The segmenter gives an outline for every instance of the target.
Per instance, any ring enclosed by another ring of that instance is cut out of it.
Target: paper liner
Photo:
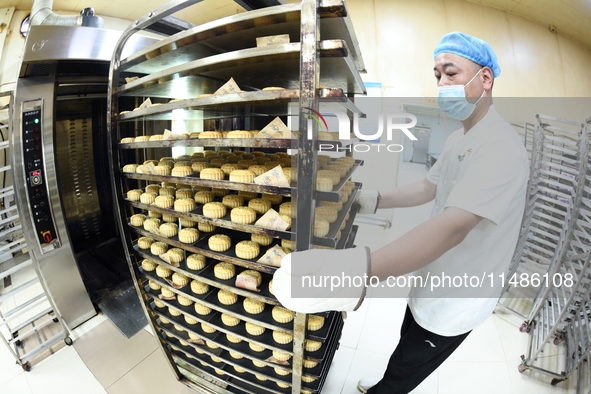
[[[281,267],[281,262],[282,258],[286,255],[285,251],[276,244],[273,248],[268,249],[264,256],[257,261],[259,263],[276,267]]]
[[[273,121],[263,128],[259,133],[255,134],[254,138],[267,138],[274,139],[278,138],[283,139],[292,139],[292,132],[284,123],[278,116]]]
[[[166,252],[158,256],[161,258],[161,259],[174,267],[180,267],[180,263],[176,262],[173,262],[172,263],[170,254],[167,253],[169,252]]]
[[[230,80],[215,92],[214,93],[213,95],[223,95],[241,92],[241,90],[232,77]]]
[[[254,277],[249,275],[245,275],[239,274],[236,278],[235,285],[236,287],[246,289],[252,291],[260,292],[257,285],[257,279]]]
[[[148,163],[148,164],[141,165],[137,167],[136,171],[137,173],[146,174],[154,174],[156,166],[152,163]]]
[[[287,221],[283,219],[279,213],[271,208],[257,221],[256,220],[255,226],[257,226],[269,229],[284,231],[288,229],[290,225]]]
[[[150,98],[148,98],[136,109],[143,109],[152,106],[152,103]]]
[[[254,178],[254,183],[260,185],[272,186],[283,187],[290,187],[290,184],[284,174],[280,164],[272,169]]]
[[[205,342],[201,339],[192,339],[190,338],[186,340],[189,341],[187,342],[194,344],[201,345],[205,345]]]
[[[178,290],[179,289],[181,289],[187,285],[188,283],[183,285],[175,284],[172,280],[166,279],[164,280],[172,287]]]
[[[281,361],[272,356],[265,360],[267,362],[276,364],[284,366],[290,366],[290,363],[286,361]]]
[[[257,37],[256,40],[256,46],[259,47],[276,45],[283,44],[289,44],[290,42],[290,38],[289,34],[282,34],[280,35],[267,36],[261,37]]]

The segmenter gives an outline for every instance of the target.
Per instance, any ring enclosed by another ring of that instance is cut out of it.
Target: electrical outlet
[[[424,97],[423,101],[424,103],[424,104],[432,106],[438,106],[437,99],[438,98],[430,97]]]

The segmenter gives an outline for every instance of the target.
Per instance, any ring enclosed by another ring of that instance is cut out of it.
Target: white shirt
[[[446,207],[456,207],[470,212],[483,218],[461,243],[430,264],[413,274],[421,276],[426,282],[425,286],[412,288],[408,300],[414,318],[421,327],[442,336],[454,336],[466,333],[485,321],[494,310],[502,289],[500,275],[504,275],[508,269],[515,250],[523,215],[529,170],[529,161],[522,141],[516,132],[498,113],[492,105],[485,116],[465,135],[463,128],[456,131],[449,136],[441,155],[425,178],[438,187],[431,217],[441,214]],[[444,286],[432,289],[430,285],[435,277],[442,278],[450,277]]]

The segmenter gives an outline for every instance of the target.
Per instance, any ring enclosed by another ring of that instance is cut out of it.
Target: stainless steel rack
[[[183,8],[199,2],[175,0],[139,19],[123,33],[111,62],[109,96],[109,129],[111,170],[119,208],[119,221],[130,269],[147,316],[178,379],[202,393],[316,393],[321,391],[337,348],[344,321],[339,313],[325,313],[325,326],[316,332],[307,329],[308,315],[296,313],[292,322],[284,324],[272,320],[271,309],[280,304],[267,287],[276,267],[237,257],[233,248],[223,252],[212,251],[207,244],[212,234],[230,235],[234,244],[255,234],[273,237],[271,245],[261,247],[260,257],[271,247],[287,240],[295,244],[297,251],[315,246],[335,248],[352,247],[357,229],[352,223],[359,208],[353,201],[362,184],[349,182],[352,174],[364,162],[356,161],[332,191],[316,191],[319,135],[316,125],[306,119],[304,108],[320,109],[324,102],[337,103],[350,115],[360,113],[351,98],[357,93],[366,93],[359,73],[365,70],[344,1],[311,0],[244,13],[205,24],[166,38],[125,58],[121,58],[121,49],[134,33]],[[123,165],[171,155],[172,148],[215,151],[256,150],[276,151],[297,150],[298,155],[291,158],[297,177],[290,187],[267,186],[223,180],[202,179],[196,175],[182,177],[122,172]],[[277,195],[292,199],[297,215],[287,231],[271,230],[251,224],[239,224],[231,221],[229,215],[216,219],[205,216],[201,205],[187,213],[128,200],[125,192],[157,182],[165,182],[195,189],[203,188]],[[290,139],[186,139],[120,143],[123,138],[160,134],[174,120],[197,122],[225,119],[245,119],[245,123],[291,115],[290,103],[298,103],[299,137]],[[147,212],[181,224],[188,221],[215,226],[215,230],[190,244],[181,242],[177,236],[167,237],[130,224],[129,216]],[[220,261],[233,263],[237,274],[247,269],[258,271],[263,277],[259,292],[239,288],[230,280],[219,279],[214,274],[214,266]],[[342,208],[326,237],[313,236],[316,201],[342,202]],[[144,259],[156,261],[161,268],[207,285],[209,290],[204,294],[194,294],[187,286],[173,285],[169,278],[144,269],[141,263]],[[177,265],[161,261],[148,250],[139,248],[138,237],[146,237],[183,251],[184,259]],[[256,37],[289,34],[291,43],[261,47],[255,45]],[[214,92],[232,77],[246,91],[207,97],[196,97]],[[247,314],[240,304],[245,297],[262,302],[265,307],[261,314]],[[205,268],[190,270],[185,259],[193,253],[206,257]],[[240,301],[232,305],[221,304],[216,296],[219,290],[232,291]],[[254,336],[246,332],[244,321],[256,324],[267,330],[262,335]],[[289,344],[279,344],[271,335],[274,330],[294,336]],[[353,139],[324,141],[338,148],[356,143]],[[320,342],[320,350],[304,351],[306,340]],[[222,314],[238,319],[239,325],[229,327],[221,319]],[[288,363],[272,358],[273,350],[289,357]],[[138,105],[148,97],[158,104],[140,109]],[[210,309],[209,313],[201,316],[193,307],[197,304]],[[266,86],[282,86],[284,90],[268,91],[260,89]],[[239,339],[240,343],[229,342],[227,334]],[[344,190],[353,186],[348,198],[343,198]],[[174,296],[162,297],[162,289]],[[261,347],[255,351],[247,343]],[[179,303],[180,295],[185,305]]]
[[[0,167],[0,173],[3,177],[2,186],[0,193],[1,204],[0,213],[0,253],[10,256],[7,260],[0,262],[0,280],[10,279],[14,275],[27,269],[35,269],[35,275],[24,283],[17,286],[12,285],[10,290],[0,292],[0,304],[10,298],[20,294],[19,301],[13,308],[0,312],[0,337],[20,366],[26,371],[30,371],[32,359],[62,340],[69,346],[73,343],[69,336],[69,332],[55,308],[51,297],[47,292],[32,257],[28,253],[28,249],[21,223],[21,218],[15,204],[15,192],[12,183],[12,164],[6,164]],[[2,138],[0,149],[7,163],[9,152],[12,148],[12,118],[14,100],[12,91],[0,92],[0,99],[8,99],[8,103],[0,108],[0,134]],[[58,329],[53,329],[54,334],[49,337],[40,331],[52,325],[56,325]],[[34,294],[30,294],[32,288],[39,289]],[[24,298],[25,292],[30,295]]]
[[[591,346],[589,326],[589,295],[591,291],[591,223],[589,219],[590,189],[590,172],[588,155],[591,142],[588,127],[584,124],[546,116],[537,115],[532,154],[532,171],[523,228],[510,275],[515,274],[519,268],[523,269],[526,264],[539,266],[537,273],[540,280],[533,306],[520,330],[529,332],[530,337],[527,354],[522,356],[522,362],[519,366],[520,373],[532,369],[552,375],[552,385],[557,384],[570,376],[588,355]],[[550,370],[537,360],[551,346],[559,345],[564,342],[566,354],[558,370]],[[534,271],[529,271],[528,279],[532,277]]]
[[[522,274],[528,277],[545,275],[554,272],[561,263],[565,245],[573,236],[573,223],[580,205],[582,191],[579,180],[583,179],[587,166],[587,158],[588,152],[586,131],[581,124],[544,115],[537,115],[531,148],[530,176],[528,187],[526,205],[519,238],[506,280],[506,286],[503,294],[502,305],[529,320],[537,308],[544,289],[536,286],[525,289],[510,289],[512,279],[519,278]],[[511,309],[511,300],[524,294],[517,294],[520,290],[535,294],[536,300],[530,311],[523,312]],[[520,329],[527,330],[529,325],[527,320]]]

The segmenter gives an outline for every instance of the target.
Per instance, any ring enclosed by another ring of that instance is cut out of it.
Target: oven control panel
[[[42,109],[41,102],[36,102],[40,105],[34,105],[30,102],[23,108],[22,117],[22,131],[23,161],[28,199],[30,207],[32,218],[40,245],[52,243],[56,245],[57,235],[51,212],[45,177],[45,173],[43,156]]]

